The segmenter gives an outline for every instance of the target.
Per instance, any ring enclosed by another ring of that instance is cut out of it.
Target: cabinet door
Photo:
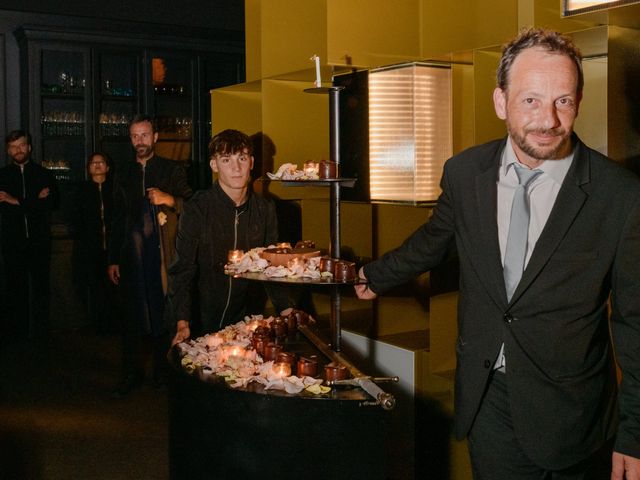
[[[212,180],[212,175],[209,165],[208,145],[213,133],[219,133],[219,128],[212,126],[211,95],[211,90],[240,83],[245,82],[244,63],[244,57],[240,55],[221,54],[209,54],[200,56],[199,70],[200,74],[200,87],[198,105],[201,120],[198,124],[194,124],[198,141],[199,154],[198,173],[202,187],[210,185]],[[250,135],[258,132],[244,132]]]
[[[77,182],[84,180],[86,175],[85,162],[90,149],[92,134],[92,124],[87,120],[92,118],[92,109],[90,100],[90,76],[89,49],[62,44],[45,46],[35,45],[32,53],[30,71],[33,75],[30,91],[30,126],[33,139],[33,159],[52,171],[57,179],[61,195],[61,207],[54,215],[54,224],[68,224],[72,205],[72,193]]]
[[[156,147],[156,154],[174,160],[186,162],[190,164],[193,158],[194,80],[194,56],[187,54],[180,54],[164,52],[151,52],[150,62],[152,84],[150,114],[154,115],[157,122],[159,137]]]
[[[121,164],[132,160],[133,154],[129,137],[128,124],[133,117],[140,112],[142,87],[141,76],[142,52],[137,50],[128,51],[104,49],[94,49],[94,61],[95,137],[95,150],[108,155],[116,169]]]

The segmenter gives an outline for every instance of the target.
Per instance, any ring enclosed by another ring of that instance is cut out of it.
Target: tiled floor
[[[140,388],[122,400],[112,400],[109,395],[119,377],[119,339],[116,335],[96,336],[88,327],[60,329],[46,346],[39,346],[25,340],[4,339],[0,345],[0,479],[155,479],[168,479],[167,402],[165,391],[155,391],[149,378]]]

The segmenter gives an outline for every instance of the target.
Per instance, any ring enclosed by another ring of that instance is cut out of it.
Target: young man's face
[[[29,145],[26,137],[21,137],[17,139],[8,143],[7,146],[7,152],[10,157],[18,164],[23,164],[28,160],[31,150],[31,146]]]
[[[153,128],[150,122],[144,120],[143,122],[135,123],[130,126],[130,136],[131,142],[136,152],[136,157],[143,159],[149,158],[153,153],[158,136],[158,132],[153,132]]]
[[[242,151],[229,154],[217,154],[212,158],[210,163],[212,170],[218,174],[218,181],[225,191],[228,189],[233,190],[241,190],[246,188],[249,182],[250,176],[250,172],[253,166],[254,158],[249,154],[247,148]]]

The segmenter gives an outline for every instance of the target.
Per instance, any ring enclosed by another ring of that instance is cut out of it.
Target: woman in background
[[[74,238],[73,263],[74,281],[81,300],[86,309],[87,314],[97,333],[101,334],[114,332],[116,323],[114,313],[117,300],[115,287],[107,278],[107,258],[106,254],[111,220],[112,198],[111,162],[107,155],[96,152],[90,155],[87,164],[88,179],[79,185],[74,201],[73,216]]]

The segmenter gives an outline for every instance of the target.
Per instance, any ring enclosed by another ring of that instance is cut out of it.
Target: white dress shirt
[[[527,189],[530,211],[530,219],[526,252],[525,257],[525,268],[551,212],[562,184],[573,160],[574,152],[572,151],[570,155],[564,158],[556,160],[545,160],[535,169],[543,171]],[[500,251],[503,267],[510,221],[511,209],[514,193],[519,184],[514,165],[518,160],[512,146],[512,140],[509,136],[501,157],[501,163],[497,185],[497,220]],[[494,367],[499,368],[505,365],[503,343]]]

